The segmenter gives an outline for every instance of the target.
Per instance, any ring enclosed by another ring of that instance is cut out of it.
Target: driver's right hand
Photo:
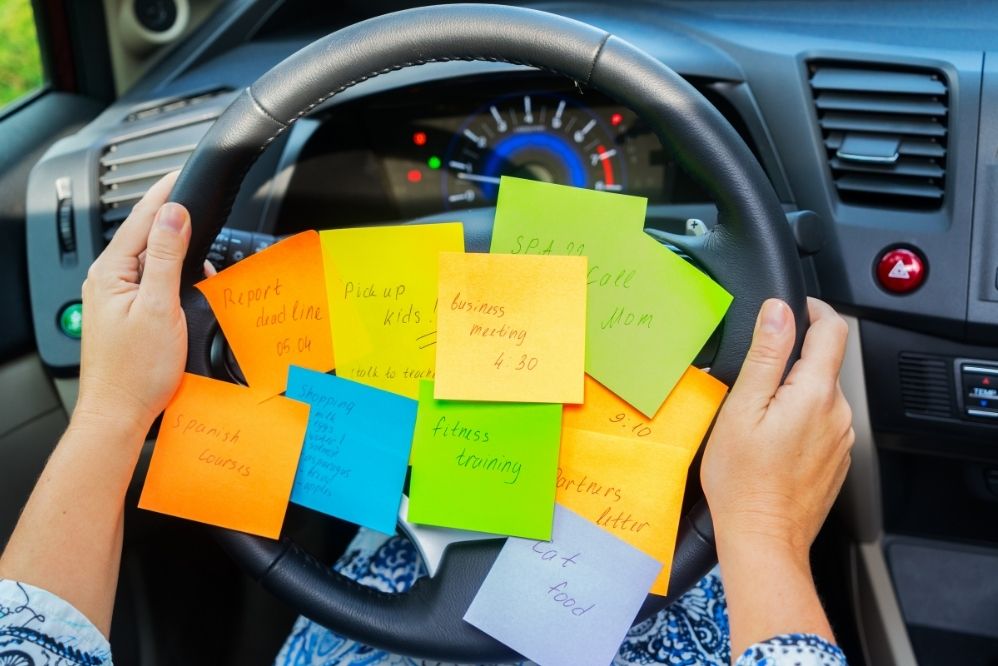
[[[811,324],[804,341],[801,355],[784,382],[782,378],[795,338],[795,323],[790,307],[774,298],[765,302],[758,317],[751,346],[739,376],[721,410],[705,450],[700,478],[712,515],[719,551],[726,546],[779,551],[806,565],[811,546],[842,485],[850,463],[850,453],[854,438],[851,410],[838,384],[848,330],[845,321],[826,303],[810,297],[808,307]]]

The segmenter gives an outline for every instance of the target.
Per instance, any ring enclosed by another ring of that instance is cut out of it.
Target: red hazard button
[[[886,290],[893,293],[901,294],[910,293],[919,287],[924,281],[927,267],[924,259],[914,251],[904,248],[895,248],[887,251],[882,255],[877,264],[876,272],[879,283]]]

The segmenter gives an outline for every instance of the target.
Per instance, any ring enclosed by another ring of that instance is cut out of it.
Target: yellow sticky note
[[[610,435],[660,442],[687,449],[690,463],[695,455],[727,391],[724,384],[700,369],[690,366],[653,418],[649,419],[640,412],[590,376],[585,376],[585,400],[583,405],[566,405],[563,414],[563,427],[592,431]]]
[[[299,460],[309,413],[308,405],[281,397],[274,397],[261,403],[249,388],[192,374],[185,374],[179,388],[165,411],[138,507],[196,521],[276,539],[280,533]]]
[[[667,591],[688,469],[727,391],[725,385],[699,369],[689,367],[654,417],[649,419],[587,374],[584,405],[566,405],[563,411],[563,426],[557,488],[557,501],[660,561],[664,566],[650,592],[665,595]]]
[[[442,253],[440,257],[439,284],[438,348],[434,397],[438,399],[564,403],[581,403],[583,398],[587,261],[585,257]]]
[[[418,397],[420,380],[434,378],[436,353],[437,279],[440,251],[462,252],[464,248],[463,229],[460,223],[338,229],[320,232],[338,376],[413,398]]]
[[[250,387],[260,400],[284,392],[290,364],[322,372],[333,369],[334,361],[319,237],[316,231],[307,231],[283,240],[268,248],[195,285],[206,297]]]

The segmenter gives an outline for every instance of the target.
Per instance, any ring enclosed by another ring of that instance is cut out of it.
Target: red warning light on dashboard
[[[418,146],[422,146],[426,145],[427,141],[427,134],[422,131],[416,131],[412,136],[413,143]]]
[[[611,125],[615,127],[619,126],[622,122],[623,118],[622,114],[618,113],[613,113],[610,118]]]
[[[422,179],[422,173],[416,169],[412,169],[407,172],[407,180],[412,183],[419,183]]]

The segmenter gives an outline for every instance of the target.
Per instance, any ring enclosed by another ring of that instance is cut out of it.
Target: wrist
[[[79,396],[72,416],[71,425],[89,426],[95,425],[114,433],[126,435],[138,435],[144,438],[158,414],[134,394],[110,382],[104,381],[98,377],[85,373],[81,376]]]
[[[783,560],[790,560],[807,564],[809,560],[810,547],[815,535],[807,523],[798,520],[794,511],[787,510],[781,503],[768,497],[757,498],[747,497],[741,499],[736,510],[724,510],[719,506],[717,511],[713,512],[715,539],[719,549],[723,547],[728,551],[741,553],[745,551],[754,550],[769,557],[778,557]]]
[[[810,575],[810,547],[781,535],[759,530],[729,530],[717,529],[716,534],[716,544],[718,559],[723,568],[725,562],[753,563],[780,568],[789,567],[799,572]]]
[[[728,605],[732,658],[736,659],[752,645],[778,635],[798,633],[819,635],[834,643],[835,639],[824,613],[814,584],[809,561],[809,551],[767,534],[762,535],[744,533],[719,537],[717,545],[718,559]]]
[[[80,397],[71,417],[68,430],[79,431],[97,432],[104,438],[141,444],[145,439],[155,418],[147,413],[140,413],[136,410],[126,408],[118,409],[110,408],[105,404],[95,404]]]

